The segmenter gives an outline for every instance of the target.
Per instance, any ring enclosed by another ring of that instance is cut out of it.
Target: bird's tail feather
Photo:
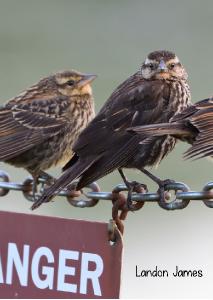
[[[56,181],[54,184],[45,190],[40,198],[32,205],[31,209],[33,210],[39,207],[42,203],[47,202],[48,202],[63,189],[67,187],[72,181],[81,176],[81,174],[91,166],[97,159],[93,159],[89,158],[91,159],[81,160],[79,159],[72,167],[67,169]]]

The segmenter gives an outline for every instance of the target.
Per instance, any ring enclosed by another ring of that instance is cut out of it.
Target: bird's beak
[[[168,69],[164,61],[165,60],[161,60],[158,66],[158,71],[164,73],[162,72],[167,72],[168,70]]]
[[[82,78],[78,83],[78,87],[81,87],[92,82],[95,78],[96,80],[97,75],[90,74],[86,74],[82,76]]]

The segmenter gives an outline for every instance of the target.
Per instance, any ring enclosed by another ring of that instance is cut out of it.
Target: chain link
[[[159,195],[158,193],[143,192],[133,193],[132,196],[132,201],[137,203],[152,202],[158,202],[159,206],[164,209],[169,210],[183,209],[188,205],[191,200],[202,200],[207,207],[213,208],[213,182],[207,183],[200,192],[195,191],[191,191],[189,187],[185,184],[180,182],[175,182],[173,183],[169,183],[166,187],[166,193],[164,202],[160,202]],[[61,191],[58,196],[62,196],[67,198],[68,202],[73,206],[81,208],[88,207],[92,207],[96,205],[101,200],[106,200],[115,201],[115,193],[119,194],[122,193],[122,197],[124,197],[123,192],[127,192],[127,188],[124,184],[120,184],[115,187],[112,192],[101,192],[98,184],[94,182],[81,191],[77,191],[65,190]],[[34,201],[32,194],[32,178],[28,178],[22,183],[14,183],[10,181],[9,175],[5,172],[0,170],[0,196],[4,196],[8,194],[10,190],[18,191],[22,191],[25,198],[30,201]],[[38,192],[38,196],[42,194],[46,186],[45,179],[39,178],[39,182],[40,189]],[[74,188],[77,182],[73,182],[72,187]],[[140,205],[139,208],[140,208],[144,205]],[[174,198],[172,195],[173,192]]]

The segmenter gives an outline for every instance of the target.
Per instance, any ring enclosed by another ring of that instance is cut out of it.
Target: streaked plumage
[[[213,156],[213,98],[209,98],[198,102],[186,109],[182,112],[172,118],[171,123],[166,123],[154,124],[143,126],[139,126],[129,129],[140,134],[144,140],[144,135],[147,135],[153,138],[153,136],[161,136],[170,134],[174,137],[187,142],[192,145],[185,153],[185,158],[202,158],[208,156]]]
[[[89,75],[74,71],[64,71],[42,79],[36,84],[16,97],[12,99],[2,107],[0,109],[0,160],[16,166],[25,168],[36,179],[45,170],[53,166],[59,165],[64,166],[71,158],[73,154],[72,147],[79,134],[94,116],[94,107],[91,87],[90,82],[96,77],[93,75]]]
[[[127,128],[131,126],[142,125],[163,122],[168,122],[174,115],[181,111],[190,104],[190,91],[187,82],[187,75],[182,65],[174,53],[167,51],[156,51],[149,54],[142,66],[140,70],[123,82],[112,94],[106,102],[98,114],[83,132],[82,132],[74,146],[75,155],[71,161],[66,165],[64,174],[56,181],[56,183],[46,190],[41,198],[33,205],[33,209],[39,206],[42,202],[46,202],[54,195],[67,186],[76,178],[80,178],[77,189],[80,189],[92,182],[102,177],[116,169],[121,170],[123,168],[137,168],[146,174],[145,166],[152,166],[158,164],[162,159],[166,155],[172,150],[176,142],[175,138],[169,136],[152,138],[149,144],[143,145],[139,144],[142,138],[137,135],[127,132]],[[128,181],[124,182],[128,185]]]

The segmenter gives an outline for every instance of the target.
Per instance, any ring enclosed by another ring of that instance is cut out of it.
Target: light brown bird
[[[145,134],[151,138],[159,136],[170,135],[176,138],[189,143],[192,145],[185,153],[184,158],[202,158],[208,156],[213,156],[213,98],[208,98],[198,102],[186,109],[182,112],[172,118],[170,123],[164,123],[154,124],[143,126],[139,126],[131,128],[130,127],[130,131],[133,131],[143,136],[143,138]],[[143,139],[145,144],[148,141]]]
[[[95,75],[85,74],[73,70],[69,71],[63,71],[42,79],[39,82],[12,99],[0,108],[0,160],[18,167],[26,169],[32,176],[34,180],[33,191],[35,196],[37,180],[39,176],[49,176],[43,171],[53,166],[63,166],[70,160],[73,155],[72,147],[79,134],[94,117],[94,105],[92,91],[90,84],[96,77]]]
[[[33,210],[44,202],[48,201],[62,189],[68,187],[71,182],[77,178],[80,178],[77,186],[77,190],[102,177],[117,169],[118,169],[129,191],[128,200],[129,208],[131,204],[131,193],[134,188],[135,184],[128,181],[124,175],[122,169],[125,168],[134,168],[138,169],[151,178],[159,185],[160,196],[164,197],[164,187],[168,181],[161,180],[146,170],[145,167],[156,165],[175,147],[176,139],[170,136],[158,137],[154,137],[145,145],[140,144],[141,138],[137,135],[126,131],[130,126],[143,125],[162,122],[168,122],[176,114],[191,105],[190,98],[190,90],[187,81],[187,74],[182,64],[178,58],[172,51],[160,50],[149,54],[142,65],[140,70],[126,80],[113,92],[100,111],[83,132],[79,136],[74,146],[75,155],[71,161],[66,165],[64,174],[49,188],[45,190],[41,198],[32,206]]]

